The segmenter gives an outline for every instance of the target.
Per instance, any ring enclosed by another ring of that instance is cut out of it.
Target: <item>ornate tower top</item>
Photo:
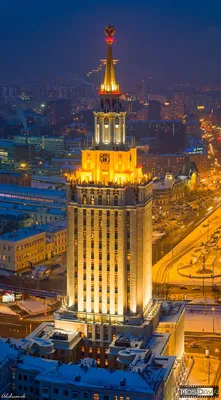
[[[115,28],[111,25],[106,26],[106,27],[104,31],[107,37],[106,36],[106,41],[108,48],[106,63],[105,73],[104,78],[104,82],[101,86],[99,94],[115,94],[119,95],[120,93],[119,85],[116,82],[114,66],[114,62],[112,52],[112,46],[114,42],[114,40]]]

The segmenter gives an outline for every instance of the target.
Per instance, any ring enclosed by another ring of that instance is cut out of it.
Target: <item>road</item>
[[[210,334],[205,335],[205,333],[200,334],[202,333],[196,332],[198,333],[185,333],[185,352],[191,355],[196,353],[201,354],[205,354],[205,348],[209,346],[209,351],[211,356],[214,356],[221,360],[221,336],[219,335],[208,335]],[[190,345],[194,343],[195,343],[201,347],[195,348]]]
[[[167,284],[179,286],[184,285],[188,285],[193,286],[193,279],[181,277],[177,271],[177,267],[181,264],[181,260],[184,265],[190,264],[190,258],[191,252],[194,247],[200,246],[202,242],[206,242],[209,236],[218,229],[221,224],[221,211],[219,207],[213,214],[208,217],[199,225],[188,236],[161,259],[158,263],[153,266],[153,281],[155,284],[155,292],[154,294],[159,296],[158,291],[162,289],[162,287],[165,292],[165,285]],[[204,282],[205,286],[211,286],[212,282],[212,279],[205,279]],[[202,279],[195,279],[194,285],[197,286],[202,285]],[[209,228],[204,225],[208,223]],[[167,286],[166,290],[169,288]],[[219,252],[216,253],[219,255]]]
[[[168,283],[164,285],[158,284],[153,284],[153,291],[154,295],[160,296],[161,293],[167,294],[167,299],[170,300],[191,300],[199,298],[209,299],[215,299],[215,292],[212,291],[212,286],[204,286],[203,288],[203,282],[201,281],[195,281],[193,280],[189,286],[189,284],[184,286],[184,285],[180,286],[175,284],[173,285]]]
[[[159,242],[154,244],[153,243],[152,259],[153,265],[158,261],[187,236],[201,223],[211,215],[219,206],[215,201],[211,210],[203,210],[198,213],[195,213],[194,219],[183,229],[174,227],[174,232],[172,232]],[[170,223],[170,220],[167,222]]]

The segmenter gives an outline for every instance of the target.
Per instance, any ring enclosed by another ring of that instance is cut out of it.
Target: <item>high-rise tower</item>
[[[126,142],[125,125],[126,114],[120,101],[120,88],[116,81],[112,50],[115,30],[113,26],[107,26],[105,30],[107,47],[108,47],[104,79],[99,92],[100,99],[98,109],[94,112],[95,132],[93,147],[82,151],[82,165],[68,185],[68,226],[67,249],[67,287],[68,305],[71,310],[75,311],[78,318],[96,322],[110,322],[123,321],[131,315],[143,314],[152,298],[152,237],[151,233],[152,223],[152,186],[137,163],[137,152],[134,142],[131,146]]]

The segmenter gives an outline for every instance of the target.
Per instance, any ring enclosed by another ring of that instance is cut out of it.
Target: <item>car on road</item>
[[[219,292],[219,290],[220,290],[218,286],[213,285],[211,288],[211,291],[214,292]]]
[[[180,286],[180,290],[187,290],[187,287],[183,286]]]
[[[204,247],[202,246],[199,247],[194,249],[194,253],[197,253],[202,251],[203,249],[204,251]]]
[[[192,290],[195,291],[200,291],[201,289],[198,285],[197,287],[193,287]]]
[[[196,342],[192,342],[190,345],[190,348],[201,348],[201,345],[200,344]]]

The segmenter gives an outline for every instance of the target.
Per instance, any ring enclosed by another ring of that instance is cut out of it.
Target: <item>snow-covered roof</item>
[[[64,198],[66,195],[65,191],[61,190],[56,190],[44,189],[44,190],[37,188],[28,187],[13,185],[2,184],[0,190],[1,188],[1,196],[4,196],[4,194],[12,194],[15,196],[19,195],[26,196],[31,196],[39,198],[46,198],[51,199]]]
[[[165,312],[163,314],[160,319],[160,323],[177,323],[181,315],[184,311],[185,307],[185,302],[168,302],[169,306],[168,310]]]
[[[170,333],[160,333],[154,332],[147,344],[147,347],[150,347],[153,353],[157,355],[160,355],[164,351],[165,347],[168,343],[170,335]]]
[[[154,394],[154,392],[150,385],[137,373],[129,371],[115,370],[108,370],[101,368],[98,369],[94,367],[83,367],[80,365],[63,364],[52,369],[51,368],[41,372],[36,379],[39,381],[44,381],[64,384],[68,385],[88,387],[100,389],[104,388],[107,389],[123,390],[127,391]]]
[[[43,232],[42,230],[40,231],[36,229],[32,228],[27,228],[25,229],[21,229],[15,232],[11,233],[6,233],[0,236],[0,240],[3,241],[1,240],[12,242],[16,242],[21,240],[30,238],[30,237],[38,235],[43,234]]]
[[[14,348],[13,344],[10,341],[10,343],[6,340],[2,338],[0,338],[0,364],[2,365],[7,362],[10,358],[16,358],[18,354],[18,349]]]
[[[34,370],[39,372],[40,373],[44,373],[49,370],[52,369],[52,370],[58,366],[58,362],[57,361],[46,359],[48,360],[39,357],[35,357],[23,355],[19,363],[17,364],[17,368],[24,370],[30,370],[28,371]]]

